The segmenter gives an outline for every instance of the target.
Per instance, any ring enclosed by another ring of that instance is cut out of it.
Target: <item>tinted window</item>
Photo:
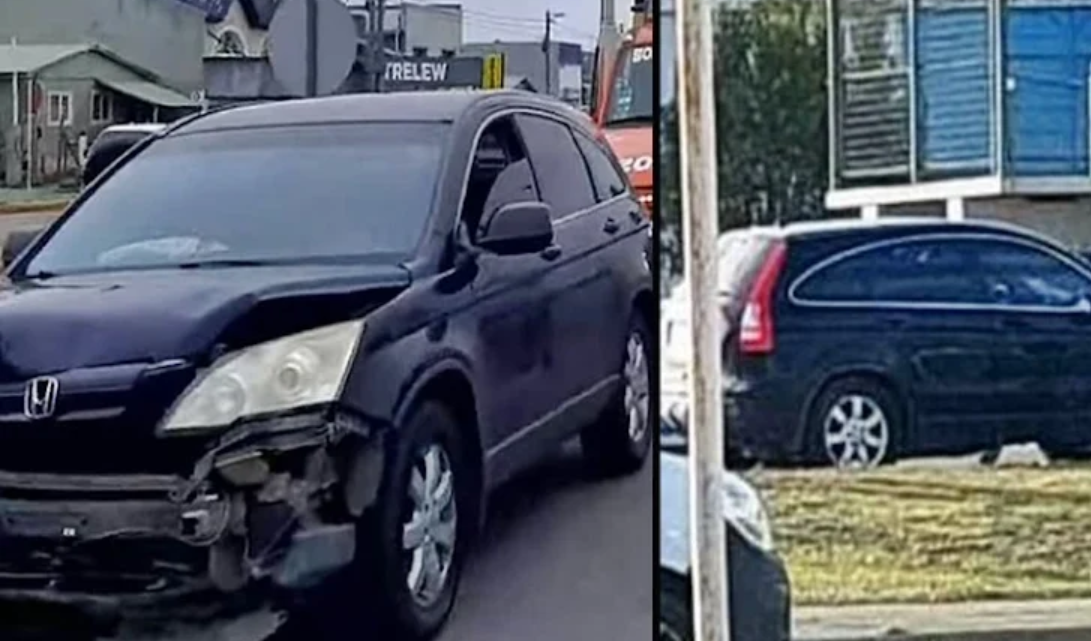
[[[797,284],[794,295],[803,300],[829,302],[968,303],[985,303],[990,301],[986,284],[974,273],[969,244],[973,241],[953,241],[937,239],[893,243],[880,246],[840,259]]]
[[[367,256],[412,254],[428,221],[447,125],[425,124],[361,124],[243,130],[176,136],[155,142],[92,193],[31,261],[27,270],[58,273],[128,267],[172,266],[182,262],[212,260],[301,261]]]
[[[1041,306],[1066,308],[1078,304],[1091,293],[1088,280],[1078,271],[1064,262],[1036,248],[1007,242],[983,241],[977,243],[976,260],[976,271],[986,283],[995,301],[1020,306]]]
[[[619,170],[605,150],[598,144],[590,140],[585,136],[577,134],[576,138],[578,145],[586,160],[592,175],[599,201],[604,201],[626,193],[628,189],[627,179]]]
[[[517,119],[538,184],[542,200],[552,207],[555,219],[592,207],[597,202],[585,162],[568,127],[553,120],[530,116],[519,116]]]

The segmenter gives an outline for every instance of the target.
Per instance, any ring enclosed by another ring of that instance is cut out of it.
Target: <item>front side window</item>
[[[1035,247],[1008,242],[989,241],[981,243],[977,254],[977,271],[986,283],[996,302],[1023,307],[1071,308],[1085,302],[1091,294],[1091,283],[1083,273],[1060,259]]]
[[[542,200],[550,205],[555,220],[596,205],[596,196],[586,164],[576,144],[573,133],[567,126],[554,120],[542,117],[521,115],[515,118],[525,142],[531,165],[537,180]]]
[[[26,264],[27,274],[56,274],[138,268],[170,268],[193,262],[307,263],[353,260],[389,260],[414,255],[429,218],[448,126],[440,123],[375,123],[244,129],[172,136],[153,143],[93,191]]]
[[[608,126],[622,124],[629,122],[649,122],[653,120],[656,94],[654,83],[655,68],[654,64],[654,48],[650,45],[628,45],[622,49],[618,57],[617,68],[613,83],[610,89],[604,124]]]

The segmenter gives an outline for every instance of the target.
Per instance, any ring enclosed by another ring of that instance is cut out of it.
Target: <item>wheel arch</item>
[[[898,416],[900,420],[901,432],[898,437],[898,448],[903,450],[909,439],[910,433],[913,429],[914,417],[913,408],[907,386],[901,383],[893,371],[876,365],[852,365],[834,369],[827,373],[817,384],[812,386],[804,401],[797,428],[794,449],[798,453],[805,452],[811,415],[819,399],[835,383],[848,379],[859,379],[868,381],[887,390],[891,395],[897,405]]]
[[[473,492],[477,499],[474,503],[475,514],[473,520],[479,527],[485,513],[485,492],[484,459],[476,394],[468,368],[457,360],[448,358],[434,363],[418,373],[399,403],[395,424],[401,424],[408,412],[422,401],[429,400],[442,404],[453,413],[463,437],[464,453],[468,458]]]

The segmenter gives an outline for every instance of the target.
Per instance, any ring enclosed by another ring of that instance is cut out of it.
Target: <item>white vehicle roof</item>
[[[126,124],[112,125],[104,129],[103,133],[111,132],[124,133],[130,132],[139,133],[156,133],[166,128],[166,124],[160,123],[130,123]]]

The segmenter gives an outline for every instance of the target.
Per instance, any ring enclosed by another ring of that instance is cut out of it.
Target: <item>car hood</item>
[[[261,267],[134,271],[56,277],[43,281],[20,281],[0,289],[0,382],[24,380],[39,375],[100,366],[193,358],[205,353],[224,340],[236,345],[308,328],[326,322],[334,322],[366,306],[366,300],[389,299],[410,283],[410,275],[403,267],[392,265]]]

